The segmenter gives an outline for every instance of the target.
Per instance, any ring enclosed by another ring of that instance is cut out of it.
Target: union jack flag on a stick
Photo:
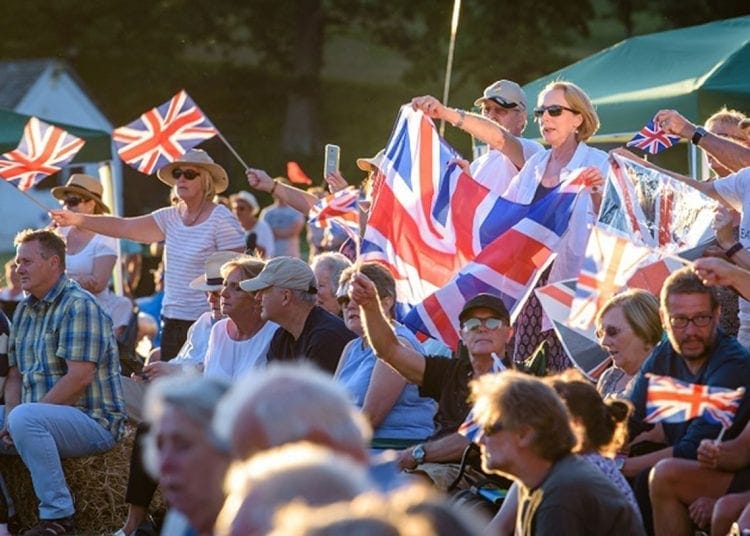
[[[342,227],[351,230],[357,235],[359,234],[359,211],[358,206],[359,194],[359,190],[351,186],[322,198],[310,211],[308,223],[316,227],[326,229],[330,229],[332,224],[338,224]]]
[[[17,148],[0,156],[0,175],[22,191],[26,191],[32,188],[47,176],[58,171],[75,157],[78,152],[84,145],[85,141],[68,133],[64,130],[44,122],[35,117],[31,117],[24,128],[23,135]]]
[[[683,422],[698,417],[702,417],[712,423],[721,424],[724,429],[729,428],[743,398],[745,393],[744,386],[734,389],[704,385],[686,383],[671,377],[647,374],[649,382],[647,400],[646,422]]]
[[[670,147],[681,140],[679,137],[669,135],[656,124],[652,118],[626,145],[634,148],[635,147],[651,154],[656,154]]]
[[[151,174],[163,166],[176,160],[198,144],[218,134],[216,128],[184,90],[181,90],[170,100],[144,113],[134,121],[113,131],[113,139],[122,160],[145,174]]]

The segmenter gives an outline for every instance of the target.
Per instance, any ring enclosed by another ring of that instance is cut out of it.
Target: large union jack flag
[[[680,138],[676,136],[669,135],[659,127],[655,125],[653,118],[627,143],[627,146],[638,148],[652,154],[656,154],[666,149],[679,142]]]
[[[649,374],[647,376],[649,380],[645,421],[650,423],[661,422],[683,422],[698,417],[702,417],[712,423],[720,424],[725,428],[729,428],[743,398],[745,393],[744,387],[733,389],[703,385],[686,383],[671,377]]]
[[[144,113],[134,121],[113,131],[113,139],[122,160],[145,174],[151,174],[165,165],[176,160],[189,150],[205,140],[209,139],[219,132],[185,91],[181,90],[170,100]]]
[[[32,116],[24,127],[23,136],[17,148],[0,156],[0,175],[22,191],[26,191],[32,188],[47,176],[58,171],[75,157],[78,152],[84,145],[85,141],[68,133],[64,130],[44,122]]]

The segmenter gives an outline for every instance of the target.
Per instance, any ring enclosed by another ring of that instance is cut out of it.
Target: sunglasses
[[[518,107],[517,103],[505,100],[500,97],[491,97],[486,100],[491,101],[506,109],[513,109]]]
[[[171,173],[173,178],[177,181],[180,177],[184,177],[186,180],[191,181],[200,176],[200,172],[198,171],[187,169],[188,170],[183,170],[179,168],[174,168]]]
[[[596,331],[596,336],[601,339],[605,336],[611,337],[615,337],[619,335],[622,331],[621,329],[611,325],[605,327],[602,329]]]
[[[70,197],[65,197],[63,200],[63,204],[71,208],[73,208],[79,205],[83,200],[81,197],[73,196],[68,196]]]
[[[484,436],[488,437],[493,435],[501,431],[505,428],[501,421],[497,421],[490,425],[486,425],[482,427],[482,431]]]
[[[494,330],[499,328],[505,325],[505,321],[498,318],[493,318],[492,317],[483,319],[477,318],[470,318],[465,321],[462,326],[464,330],[469,331],[473,331],[477,330],[481,326],[483,326],[490,330]]]
[[[551,105],[549,106],[541,106],[534,108],[533,113],[535,118],[539,119],[543,116],[544,112],[548,112],[551,117],[559,117],[562,113],[564,109],[572,113],[578,114],[579,112],[571,108],[565,106],[559,105]]]
[[[692,322],[697,327],[707,327],[713,320],[713,315],[697,315],[693,317],[675,316],[669,316],[670,323],[672,327],[680,329],[685,328]]]

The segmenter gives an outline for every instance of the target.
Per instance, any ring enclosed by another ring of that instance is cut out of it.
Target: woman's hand
[[[250,169],[246,170],[246,174],[248,181],[250,187],[260,191],[269,192],[274,188],[275,182],[264,170],[256,169]]]
[[[84,215],[64,209],[49,210],[50,216],[55,224],[59,227],[79,226],[83,223]]]
[[[331,193],[335,193],[344,189],[348,187],[348,183],[339,171],[335,171],[324,177],[324,178],[328,185],[329,189]]]
[[[712,223],[712,227],[715,233],[716,238],[720,246],[726,250],[736,243],[734,232],[735,222],[735,216],[736,212],[728,209],[722,205],[718,205],[714,212],[714,219]]]
[[[675,135],[685,139],[689,139],[693,136],[696,126],[675,110],[660,110],[654,118],[654,123],[668,134]]]
[[[604,186],[605,180],[599,168],[595,166],[591,166],[582,170],[579,175],[583,180],[586,186],[590,191],[592,195],[598,194],[600,196]]]

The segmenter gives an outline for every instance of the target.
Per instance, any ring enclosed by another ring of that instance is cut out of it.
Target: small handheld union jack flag
[[[113,140],[123,161],[145,174],[151,174],[168,163],[174,162],[188,151],[203,141],[209,139],[219,132],[185,91],[181,90],[170,100],[144,113],[134,121],[113,131]]]
[[[58,171],[75,157],[78,152],[84,145],[85,141],[68,133],[64,130],[44,122],[35,117],[31,117],[24,128],[23,135],[17,148],[0,156],[0,176],[7,180],[22,191],[26,191],[32,188],[47,176]]]
[[[309,212],[309,223],[317,228],[329,229],[332,224],[337,224],[345,229],[349,229],[357,235],[359,234],[359,212],[358,208],[359,190],[351,186],[327,196],[319,201]]]
[[[671,377],[647,374],[649,382],[647,400],[646,422],[683,422],[698,417],[702,417],[712,423],[721,424],[724,429],[729,428],[743,398],[746,390],[742,387],[734,389],[704,385],[686,383]]]
[[[630,147],[635,147],[645,151],[651,154],[656,154],[666,149],[679,142],[680,138],[677,136],[668,135],[665,131],[655,124],[653,118],[637,133],[634,136],[626,145]]]

